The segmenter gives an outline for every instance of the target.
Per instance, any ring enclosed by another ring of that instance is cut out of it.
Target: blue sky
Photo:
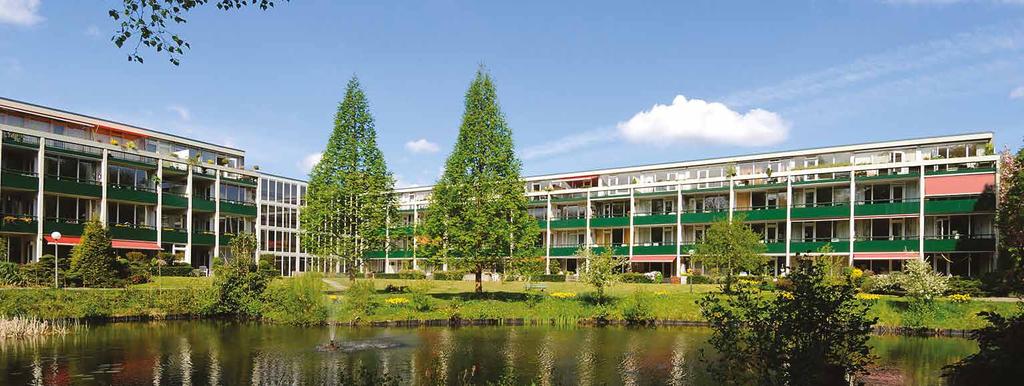
[[[192,12],[186,25],[173,27],[193,44],[178,68],[160,54],[144,51],[145,64],[132,63],[108,40],[116,24],[105,14],[120,1],[0,0],[0,96],[96,115],[247,150],[249,164],[277,174],[301,178],[330,133],[333,115],[349,77],[357,73],[371,101],[381,146],[401,185],[430,184],[438,175],[457,134],[465,89],[481,62],[492,72],[527,175],[859,142],[991,130],[1000,144],[1018,147],[1024,137],[1024,0],[948,0],[732,2],[721,1],[645,3],[592,1],[567,2],[359,1],[296,0],[265,12],[254,10],[227,13],[211,9]]]

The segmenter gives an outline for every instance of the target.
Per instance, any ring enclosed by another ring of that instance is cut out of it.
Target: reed
[[[59,320],[49,320],[27,317],[16,317],[0,317],[0,338],[12,338],[16,339],[25,338],[56,335],[61,336],[69,334],[78,328],[78,323]]]

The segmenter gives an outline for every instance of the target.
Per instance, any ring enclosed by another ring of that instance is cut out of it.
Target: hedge
[[[619,275],[620,281],[624,283],[651,283],[653,282],[642,273],[632,272],[626,272],[628,273],[623,273]]]
[[[531,280],[535,282],[566,282],[566,275],[558,275],[552,274],[550,275],[541,275],[531,276]]]
[[[457,271],[450,271],[446,272],[433,272],[433,280],[453,280],[455,281],[462,280],[465,275],[465,272]]]
[[[700,275],[692,275],[687,277],[687,284],[714,284],[714,280],[708,276]]]
[[[194,267],[188,265],[173,265],[171,266],[165,266],[159,268],[159,275],[167,277],[188,277],[193,276]],[[152,275],[158,275],[158,267],[151,267],[151,271]]]

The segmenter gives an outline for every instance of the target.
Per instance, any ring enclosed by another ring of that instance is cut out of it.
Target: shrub
[[[659,271],[652,271],[644,274],[644,275],[648,280],[651,283],[662,283],[663,281],[663,274]]]
[[[899,286],[906,292],[907,296],[911,297],[917,300],[930,301],[935,298],[940,296],[947,290],[947,277],[941,275],[936,272],[926,263],[920,260],[911,260],[906,263],[902,272],[897,274]]]
[[[622,312],[623,318],[628,324],[635,325],[644,325],[654,321],[652,302],[649,294],[644,291],[636,291],[623,301]]]
[[[984,312],[978,313],[989,322],[988,326],[972,332],[971,339],[978,341],[979,351],[963,359],[959,362],[945,367],[943,376],[947,378],[950,385],[980,385],[1017,384],[1024,376],[1024,366],[1021,366],[1021,358],[1024,358],[1024,306],[1020,306],[1016,315],[1004,316],[994,312]]]
[[[551,275],[537,275],[530,277],[531,281],[538,282],[566,282],[566,275],[557,275],[553,274]]]
[[[185,277],[194,276],[194,270],[192,266],[187,264],[178,264],[174,265],[159,267],[159,275],[166,277]],[[154,275],[158,274],[158,267],[151,267],[150,272]]]
[[[129,252],[125,255],[125,259],[119,262],[121,266],[127,268],[127,272],[125,275],[129,283],[134,284],[139,284],[149,282],[151,274],[151,261],[145,254],[138,252]]]
[[[0,285],[13,286],[22,285],[22,280],[21,275],[17,263],[9,262],[0,262]]]
[[[448,271],[446,272],[442,271],[440,272],[436,271],[432,273],[433,280],[456,280],[454,281],[462,280],[466,273],[465,271],[458,270],[456,271]]]
[[[412,286],[409,290],[411,305],[416,311],[425,312],[430,311],[433,307],[432,297],[427,294],[429,287],[426,285]]]
[[[898,277],[888,274],[882,274],[878,275],[875,275],[865,278],[861,286],[861,290],[868,293],[894,295],[902,295],[904,292],[901,287]]]
[[[119,287],[124,285],[123,267],[118,262],[112,246],[109,232],[97,219],[93,218],[86,223],[80,242],[72,248],[71,265],[69,273],[69,280],[74,280],[85,287]]]
[[[281,276],[281,272],[274,264],[276,257],[275,255],[267,253],[259,254],[258,263],[258,270],[266,276],[271,277],[276,277]]]
[[[54,255],[45,254],[36,262],[25,264],[19,267],[20,275],[24,284],[32,286],[52,286],[54,278]],[[67,280],[67,271],[70,265],[69,259],[59,259],[58,274],[62,282]]]
[[[423,271],[419,270],[405,269],[401,269],[397,274],[399,279],[418,280],[425,279],[426,275]]]
[[[631,272],[627,272],[619,275],[619,281],[626,283],[650,283],[650,281],[644,274],[640,273]]]
[[[947,282],[947,288],[946,293],[947,295],[958,294],[965,294],[974,297],[983,297],[988,295],[983,288],[983,284],[981,280],[961,277],[950,277]]]
[[[345,292],[345,304],[347,309],[354,314],[368,315],[372,315],[377,305],[374,298],[376,291],[374,281],[357,281],[352,283],[350,287]]]
[[[701,275],[692,275],[687,277],[687,284],[712,284],[714,283],[713,279],[707,276]]]
[[[295,278],[277,279],[271,282],[267,287],[263,295],[264,305],[261,315],[266,319],[274,322],[297,325],[313,325],[322,324],[327,320],[328,311],[323,298],[323,285],[322,276],[314,273],[306,273]]]
[[[236,259],[232,264],[223,266],[216,272],[214,283],[218,296],[218,301],[213,313],[221,315],[249,318],[258,318],[261,313],[261,297],[268,284],[270,277],[259,271],[250,260]]]

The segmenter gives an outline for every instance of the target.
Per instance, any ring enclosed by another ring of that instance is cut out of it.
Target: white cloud
[[[622,136],[631,142],[661,145],[692,142],[726,144],[745,146],[760,146],[778,144],[787,138],[789,126],[778,114],[761,109],[753,109],[745,113],[739,113],[718,102],[709,102],[698,99],[688,99],[684,96],[678,94],[670,105],[655,104],[650,110],[638,113],[627,121],[618,124],[618,128]]]
[[[599,129],[572,135],[538,145],[527,147],[520,154],[521,158],[525,160],[537,159],[567,153],[575,150],[605,143],[613,142],[618,136],[618,132],[608,129]]]
[[[181,121],[187,121],[191,120],[191,114],[189,109],[183,106],[179,105],[169,105],[167,109],[177,114]]]
[[[90,25],[86,28],[85,33],[86,35],[92,37],[99,37],[101,36],[101,32],[99,28],[95,25]]]
[[[1024,86],[1019,86],[1011,91],[1009,95],[1010,100],[1011,99],[1020,99],[1024,98]]]
[[[419,140],[409,141],[404,144],[405,148],[411,152],[416,153],[437,153],[440,149],[438,145],[429,141],[425,139],[417,139]]]
[[[303,173],[307,173],[311,172],[314,167],[319,163],[322,157],[323,153],[321,151],[316,153],[312,153],[307,155],[300,160],[299,166]]]
[[[37,24],[45,19],[37,13],[41,4],[41,0],[0,0],[0,23],[4,23],[25,26],[29,26]]]

